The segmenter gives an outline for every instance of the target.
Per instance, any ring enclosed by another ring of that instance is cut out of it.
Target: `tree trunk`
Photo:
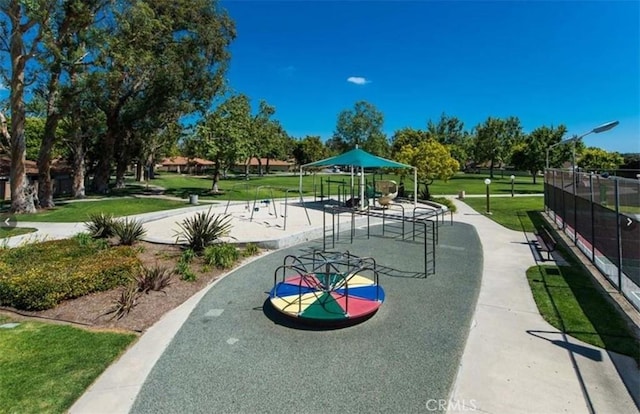
[[[25,49],[21,24],[21,3],[13,0],[10,4],[11,24],[10,46],[11,68],[10,102],[11,114],[11,158],[10,173],[11,213],[31,213],[36,211],[33,198],[33,192],[29,190],[29,184],[27,179],[25,166],[26,156],[26,145],[24,133],[25,119],[24,88],[26,60],[30,57],[23,54]]]
[[[495,159],[491,158],[490,163],[490,178],[493,179],[494,177],[494,160]]]
[[[51,152],[56,139],[56,131],[61,115],[59,110],[56,106],[59,73],[52,72],[49,84],[49,96],[47,102],[47,118],[45,122],[44,131],[37,162],[38,166],[38,197],[41,208],[53,208],[55,205],[53,199],[53,182],[50,175],[51,163]]]
[[[48,153],[43,153],[42,146],[38,158],[38,195],[39,203],[41,208],[51,208],[55,207],[53,199],[53,194],[54,190],[53,185],[53,181],[50,174],[51,162],[50,149]]]
[[[125,157],[121,157],[117,160],[116,171],[116,176],[115,189],[121,189],[125,188],[125,182],[124,178],[127,168],[128,163]]]
[[[424,185],[426,187],[424,187],[423,200],[430,200],[431,198],[431,196],[429,188],[429,184],[425,182]]]
[[[86,197],[85,188],[85,151],[84,144],[81,137],[79,135],[74,139],[73,158],[72,163],[73,175],[72,192],[75,199],[82,199]]]
[[[114,156],[116,137],[118,133],[118,116],[117,111],[114,110],[107,114],[107,118],[106,122],[107,126],[107,130],[100,149],[100,157],[95,172],[93,182],[93,187],[95,191],[101,194],[105,194],[109,192],[109,185],[112,163]]]
[[[219,189],[220,171],[220,163],[218,159],[215,160],[213,175],[212,189],[212,193],[216,194],[220,193]]]
[[[536,184],[537,172],[538,171],[533,171],[535,172],[531,172],[532,174],[533,182],[534,186]]]
[[[270,159],[268,156],[266,159],[266,165],[265,169],[267,175],[268,174],[270,173]]]
[[[136,168],[135,179],[137,182],[144,182],[145,180],[144,167],[142,160],[138,160],[136,164]]]
[[[154,157],[152,154],[147,161],[148,167],[148,175],[147,179],[150,180],[154,179],[155,177],[155,168]]]

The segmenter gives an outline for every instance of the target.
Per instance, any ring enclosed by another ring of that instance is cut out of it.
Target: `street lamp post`
[[[572,154],[572,170],[576,171],[575,170],[575,143],[586,136],[595,133],[599,133],[607,131],[613,128],[619,124],[619,121],[613,121],[601,125],[594,128],[588,132],[576,137],[561,141],[548,147],[546,151],[546,169],[550,168],[549,167],[549,153],[552,148],[561,144],[573,143]]]
[[[489,187],[491,183],[491,180],[488,178],[484,180],[484,182],[486,186],[486,212],[487,214],[491,214],[490,209],[490,192]]]
[[[511,175],[510,177],[511,183],[511,197],[514,197],[514,185],[515,175]]]

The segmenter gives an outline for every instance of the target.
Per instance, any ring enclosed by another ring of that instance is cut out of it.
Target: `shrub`
[[[107,249],[101,248],[98,244],[82,245],[77,239],[66,239],[33,244],[8,250],[0,251],[0,292],[0,305],[9,306],[24,310],[43,310],[53,307],[62,301],[85,295],[94,292],[107,290],[126,283],[139,268],[140,263],[132,249],[124,246]]]
[[[139,273],[134,278],[139,292],[143,293],[147,293],[150,291],[163,291],[165,287],[169,286],[171,282],[171,278],[174,272],[168,268],[155,266],[156,267],[148,268],[143,267]]]
[[[85,223],[85,225],[91,235],[95,238],[108,238],[114,236],[114,227],[115,223],[113,215],[110,214],[100,213],[89,214],[89,221]]]
[[[432,197],[431,200],[437,203],[444,205],[453,213],[457,212],[457,207],[453,201],[444,197]]]
[[[122,288],[118,297],[114,302],[113,307],[105,313],[105,315],[113,313],[112,319],[116,318],[118,320],[127,315],[137,304],[138,294],[139,296],[138,286],[134,283],[130,283],[130,284]]]
[[[115,234],[119,239],[119,243],[122,245],[131,246],[136,242],[142,239],[146,233],[141,222],[133,219],[125,219],[116,222],[113,228]]]
[[[227,243],[221,243],[207,247],[204,252],[204,259],[206,264],[213,265],[219,268],[226,269],[231,268],[239,258],[239,253],[235,246]]]
[[[187,281],[194,281],[197,279],[197,275],[191,270],[188,263],[183,261],[179,261],[176,268],[176,272],[181,275],[181,279]]]
[[[191,263],[195,256],[195,252],[191,249],[187,249],[185,250],[184,250],[179,260],[184,262],[187,263]]]
[[[195,253],[199,254],[208,246],[215,242],[221,237],[228,235],[231,228],[231,215],[214,215],[210,210],[206,212],[200,212],[191,217],[185,219],[179,226],[181,230],[175,233],[177,242],[185,242]]]
[[[78,242],[80,246],[87,247],[96,247],[99,249],[104,249],[108,247],[108,242],[103,238],[94,238],[91,233],[82,232],[74,235],[72,238]]]
[[[248,257],[258,254],[260,250],[257,244],[253,243],[248,243],[245,247],[244,251],[243,252],[243,256]]]

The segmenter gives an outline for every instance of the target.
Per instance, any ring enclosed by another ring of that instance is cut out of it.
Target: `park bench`
[[[550,253],[555,250],[557,243],[554,238],[551,234],[546,227],[542,227],[542,230],[536,234],[537,241],[541,251],[547,251],[548,260],[550,260]]]

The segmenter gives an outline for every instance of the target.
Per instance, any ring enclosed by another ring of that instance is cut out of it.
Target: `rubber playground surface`
[[[298,255],[322,248],[322,240],[317,240],[274,252],[235,271],[222,280],[205,295],[178,332],[147,378],[132,408],[131,413],[238,412],[424,412],[429,401],[447,399],[456,375],[475,307],[482,275],[482,248],[476,231],[471,225],[457,223],[441,225],[436,253],[436,272],[424,278],[423,243],[380,236],[380,226],[373,228],[370,240],[361,229],[352,245],[347,237],[341,237],[333,251],[348,251],[353,255],[375,257],[380,272],[379,283],[384,288],[385,302],[372,317],[359,324],[337,329],[300,324],[272,309],[268,297],[274,283],[274,270],[282,264],[286,255]]]

